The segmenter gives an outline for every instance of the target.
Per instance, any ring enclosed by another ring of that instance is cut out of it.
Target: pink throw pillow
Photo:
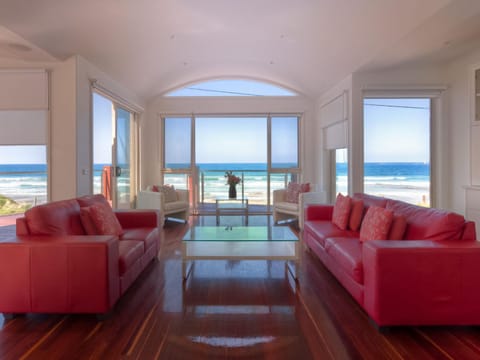
[[[286,194],[286,198],[287,202],[294,203],[298,203],[298,194],[300,190],[300,184],[296,183],[293,183],[289,182],[287,188]]]
[[[163,193],[164,195],[165,202],[173,202],[177,201],[177,197],[175,189],[173,185],[169,185],[168,184],[164,185],[156,185],[152,186],[152,191],[157,192]]]
[[[90,219],[96,230],[96,235],[115,235],[119,236],[123,234],[123,230],[119,222],[111,208],[107,205],[100,203],[88,207],[88,211]],[[88,229],[85,229],[87,232],[88,234]]]
[[[355,231],[359,231],[362,220],[364,208],[364,205],[362,200],[352,198],[352,207],[350,216],[349,221],[349,226],[350,230]]]
[[[333,223],[343,230],[346,230],[348,223],[350,215],[352,200],[349,196],[343,196],[340,192],[337,196],[333,211],[332,219],[332,223]]]
[[[360,233],[360,241],[362,242],[368,240],[386,240],[390,229],[393,218],[393,212],[389,210],[373,205],[369,207],[361,226]]]
[[[400,216],[394,215],[390,230],[389,232],[388,239],[393,240],[403,240],[407,225],[406,219],[403,215],[398,215]]]
[[[289,182],[287,189],[286,198],[287,202],[294,203],[298,203],[299,195],[300,193],[309,192],[310,190],[310,183],[301,183],[303,184]]]

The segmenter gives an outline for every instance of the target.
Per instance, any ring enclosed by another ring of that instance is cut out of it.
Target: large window
[[[298,168],[298,117],[272,117],[271,122],[271,168]]]
[[[424,206],[430,206],[431,183],[430,178],[430,136],[431,100],[423,98],[370,98],[364,100],[364,191],[370,194],[389,197]]]
[[[186,97],[209,96],[219,97],[234,96],[296,96],[297,94],[289,90],[276,85],[257,81],[241,79],[225,79],[223,80],[214,80],[206,81],[186,86],[172,91],[166,94],[167,97],[175,97],[184,96]]]
[[[28,208],[34,205],[46,202],[48,197],[47,145],[47,122],[48,114],[46,110],[1,110],[0,115],[0,214],[22,213]]]
[[[164,163],[166,168],[175,169],[189,169],[191,166],[191,118],[167,118],[164,120],[165,134],[166,134],[164,144]]]
[[[300,172],[299,161],[299,116],[265,116],[193,116],[192,118],[170,117],[163,119],[163,182],[189,188],[193,192],[196,204],[215,203],[216,198],[228,195],[225,176],[225,171],[231,171],[242,180],[237,187],[237,196],[249,199],[249,205],[263,205],[264,211],[271,200],[273,190],[285,187],[289,181],[296,180]]]
[[[32,206],[46,202],[47,198],[47,166],[46,145],[37,145],[35,146],[0,146],[0,215],[21,213]]]

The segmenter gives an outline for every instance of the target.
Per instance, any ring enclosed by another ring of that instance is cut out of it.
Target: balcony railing
[[[228,197],[228,191],[229,187],[225,175],[225,171],[233,171],[234,175],[238,176],[241,180],[237,187],[237,198],[248,198],[248,202],[253,211],[257,210],[261,212],[269,211],[272,200],[272,194],[273,190],[285,188],[289,181],[294,181],[297,177],[296,173],[291,172],[273,173],[266,170],[234,169],[226,169],[204,170],[199,169],[197,173],[193,175],[185,173],[173,172],[164,174],[164,184],[172,184],[178,188],[189,189],[192,195],[191,200],[193,207],[201,212],[214,210],[215,199]]]

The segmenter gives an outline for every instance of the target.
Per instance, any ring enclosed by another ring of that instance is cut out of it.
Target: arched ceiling
[[[378,66],[393,66],[442,49],[446,41],[453,41],[458,53],[460,42],[480,33],[480,22],[473,21],[480,12],[480,0],[281,0],[81,0],[2,0],[0,7],[0,25],[44,53],[42,59],[35,57],[33,61],[50,61],[52,57],[61,60],[76,54],[81,55],[119,82],[147,100],[174,88],[200,79],[234,77],[246,77],[272,81],[313,98],[358,69]],[[442,27],[447,22],[449,31],[431,31]],[[424,35],[416,41],[417,32]],[[2,45],[0,41],[0,57],[2,57]],[[3,48],[12,46],[4,43]]]

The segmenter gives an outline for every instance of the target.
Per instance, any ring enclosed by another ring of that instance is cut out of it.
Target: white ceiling
[[[480,0],[200,0],[0,0],[0,58],[19,58],[30,61],[51,61],[52,57],[61,60],[75,54],[81,55],[121,83],[147,100],[177,86],[208,78],[242,77],[268,80],[291,88],[310,97],[315,97],[351,73],[360,69],[369,70],[427,61],[446,61],[478,44],[480,37]],[[32,50],[20,49],[13,44],[30,45]]]

